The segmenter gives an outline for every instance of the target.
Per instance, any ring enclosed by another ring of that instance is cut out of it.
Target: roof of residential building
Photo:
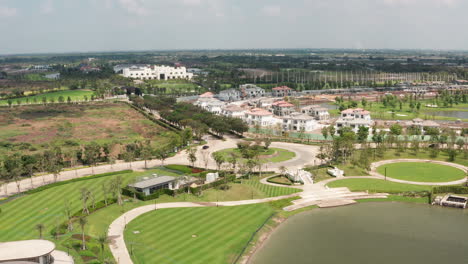
[[[293,89],[286,86],[280,86],[282,87],[276,87],[271,89],[277,91],[280,90],[291,90]]]
[[[288,102],[284,101],[277,101],[272,104],[273,106],[286,107],[294,107],[294,105]]]
[[[224,109],[224,110],[232,112],[238,112],[243,111],[245,110],[241,107],[237,105],[231,104],[232,105],[227,105]]]
[[[254,108],[247,112],[247,114],[251,115],[260,116],[264,116],[273,115],[272,113],[264,109],[258,108]]]
[[[361,114],[365,115],[370,114],[370,112],[361,108],[351,108],[349,109],[344,110],[340,113],[349,114]]]
[[[287,119],[300,120],[314,120],[314,118],[308,115],[303,114],[299,113],[292,113],[288,116],[284,116],[283,119]]]
[[[149,187],[158,185],[174,181],[175,179],[175,177],[169,176],[160,176],[152,178],[137,182],[133,184],[129,184],[130,187],[139,188],[147,188]]]
[[[206,92],[202,94],[198,97],[214,97],[214,94],[211,92]]]

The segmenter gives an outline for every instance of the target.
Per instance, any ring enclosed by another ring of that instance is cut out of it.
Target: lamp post
[[[387,167],[385,167],[385,180],[386,182],[387,174]]]

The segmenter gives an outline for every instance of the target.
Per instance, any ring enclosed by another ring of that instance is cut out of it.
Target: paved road
[[[296,153],[296,156],[292,159],[284,162],[274,163],[269,163],[265,164],[263,170],[270,170],[278,171],[282,165],[290,169],[296,169],[301,168],[306,164],[314,164],[314,158],[318,151],[318,147],[289,143],[283,143],[275,142],[270,145],[273,147],[283,148]],[[57,181],[62,181],[98,174],[129,169],[138,170],[145,168],[145,161],[136,161],[134,162],[121,162],[111,165],[107,164],[89,168],[83,168],[75,170],[62,171],[57,178]],[[203,151],[202,146],[197,147],[198,159],[195,165],[201,167],[205,167],[204,156],[208,161],[207,168],[216,169],[216,164],[211,156],[212,153],[227,148],[235,148],[240,139],[229,136],[225,136],[225,141],[210,137],[206,139],[209,148]],[[7,184],[3,184],[0,189],[0,197],[9,196],[18,193],[18,183],[19,185],[19,190],[23,191],[39,187],[56,181],[51,173],[46,175],[33,177],[32,179],[25,179],[18,182],[11,182]],[[181,151],[174,156],[166,160],[164,164],[176,164],[189,165],[186,151]],[[160,160],[148,160],[146,166],[151,167],[164,165]]]

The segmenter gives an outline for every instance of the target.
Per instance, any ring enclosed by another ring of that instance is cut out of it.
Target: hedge
[[[434,194],[441,193],[447,193],[464,194],[468,194],[468,187],[456,186],[440,186],[436,187],[433,187],[432,191]]]
[[[24,194],[32,194],[46,190],[50,188],[51,188],[76,182],[88,180],[93,179],[115,175],[124,174],[133,172],[133,170],[124,170],[122,171],[112,172],[100,174],[84,177],[72,179],[70,180],[57,182],[38,187],[39,188],[32,189],[24,192]]]
[[[293,184],[291,183],[284,183],[275,181],[274,179],[280,177],[284,177],[282,176],[273,176],[275,177],[271,177],[267,179],[267,182],[276,184],[285,185],[289,186]]]

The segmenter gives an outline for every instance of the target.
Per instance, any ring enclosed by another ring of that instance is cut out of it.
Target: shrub
[[[468,187],[456,186],[439,186],[437,187],[433,187],[432,191],[433,191],[434,194],[441,193],[447,193],[464,194],[468,194]]]
[[[24,192],[24,194],[32,194],[55,187],[81,181],[105,177],[133,172],[132,170],[124,170],[122,171],[105,173],[84,177],[74,179],[60,182],[53,183],[46,185]]]

